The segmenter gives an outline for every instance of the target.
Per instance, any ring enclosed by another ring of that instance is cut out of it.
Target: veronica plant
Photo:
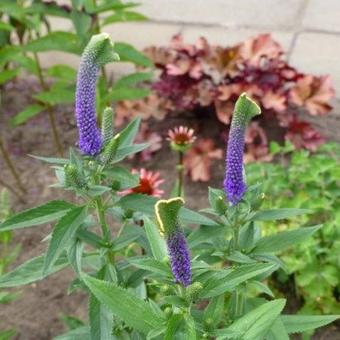
[[[56,339],[232,339],[288,339],[288,333],[307,331],[332,322],[338,316],[294,316],[281,314],[285,304],[285,299],[275,299],[266,282],[271,273],[284,265],[275,255],[276,252],[310,236],[321,226],[303,228],[267,237],[261,237],[260,221],[286,218],[307,212],[302,209],[279,209],[259,211],[262,196],[258,186],[244,186],[236,201],[229,191],[233,186],[227,186],[228,203],[223,190],[209,189],[210,208],[205,211],[211,218],[186,208],[181,197],[162,200],[142,193],[139,177],[117,164],[126,157],[147,147],[133,142],[139,126],[139,118],[115,135],[110,131],[112,110],[106,109],[100,135],[95,124],[93,105],[95,73],[89,78],[87,67],[93,67],[97,72],[99,59],[103,64],[117,58],[107,35],[101,34],[93,37],[84,52],[78,75],[77,102],[76,109],[80,139],[80,151],[71,150],[69,159],[36,157],[53,164],[58,182],[53,187],[73,191],[78,198],[76,204],[59,199],[19,213],[0,223],[0,231],[19,229],[56,221],[52,233],[45,238],[48,242],[46,253],[31,259],[12,271],[0,277],[0,287],[13,287],[34,282],[70,266],[74,270],[75,280],[70,283],[69,291],[81,289],[88,293],[88,324],[76,328]],[[237,161],[233,162],[233,151],[229,152],[227,177],[240,172],[241,167],[242,141],[246,121],[260,110],[246,95],[242,95],[236,107],[234,127],[242,126],[242,134],[230,134],[229,150],[237,149]]]

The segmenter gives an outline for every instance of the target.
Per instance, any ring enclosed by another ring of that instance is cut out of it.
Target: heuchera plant
[[[287,334],[308,331],[331,322],[338,316],[295,316],[282,314],[286,300],[273,298],[273,293],[266,284],[268,277],[283,264],[274,253],[305,239],[322,226],[306,227],[263,237],[261,230],[261,221],[285,219],[308,212],[302,209],[281,209],[259,210],[263,198],[259,185],[247,185],[242,170],[242,158],[245,126],[253,116],[260,114],[259,106],[243,93],[236,103],[227,155],[227,169],[224,190],[209,188],[210,208],[203,210],[209,217],[186,208],[182,196],[161,200],[136,189],[142,186],[138,175],[117,164],[126,157],[144,149],[148,145],[133,143],[140,121],[136,119],[118,133],[113,134],[109,117],[113,110],[105,110],[101,136],[94,122],[93,100],[95,89],[94,83],[97,70],[90,79],[84,75],[87,67],[117,59],[107,33],[93,36],[84,52],[78,78],[76,110],[80,137],[80,150],[71,150],[69,159],[37,157],[52,164],[58,179],[55,187],[73,191],[78,197],[77,204],[61,200],[56,200],[19,213],[1,223],[0,231],[20,229],[56,221],[52,233],[45,238],[48,243],[46,253],[32,259],[10,272],[0,277],[0,287],[14,287],[31,283],[68,267],[73,268],[76,278],[70,285],[70,291],[81,289],[89,294],[88,322],[64,335],[59,339],[250,339],[289,339]],[[134,187],[132,193],[121,192]]]
[[[180,35],[175,36],[168,47],[150,47],[145,50],[146,55],[153,61],[159,72],[159,76],[151,84],[153,92],[149,97],[131,102],[120,102],[117,108],[118,114],[125,117],[132,112],[140,114],[145,118],[153,117],[162,119],[171,113],[195,115],[209,118],[212,112],[220,122],[230,127],[234,104],[241,93],[246,92],[260,104],[263,110],[262,115],[249,124],[246,139],[246,161],[269,160],[267,128],[275,129],[282,138],[290,141],[298,148],[316,149],[323,141],[323,137],[307,122],[299,118],[299,111],[303,110],[310,115],[325,115],[331,110],[330,101],[334,96],[334,90],[329,76],[315,76],[302,73],[287,63],[283,48],[267,34],[263,34],[231,47],[213,46],[204,38],[200,38],[196,44],[185,44]],[[205,179],[192,175],[193,180],[203,180]],[[225,133],[225,126],[221,125],[221,130]]]

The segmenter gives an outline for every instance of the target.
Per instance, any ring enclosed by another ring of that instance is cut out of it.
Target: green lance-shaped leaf
[[[265,303],[258,307],[254,309],[245,315],[235,321],[228,329],[236,332],[241,334],[240,339],[245,340],[263,339],[263,338],[267,333],[276,319],[277,319],[285,305],[286,300],[282,299],[278,299]]]
[[[101,129],[103,144],[105,147],[113,138],[113,129],[114,113],[113,109],[110,107],[108,107],[104,109],[102,121],[102,127]]]
[[[171,234],[178,229],[178,216],[180,210],[184,204],[184,200],[180,197],[176,197],[168,200],[161,200],[156,203],[155,210],[156,215],[158,224],[160,229],[162,233],[167,235]]]
[[[95,297],[109,309],[112,313],[120,318],[128,325],[145,334],[148,334],[152,329],[159,328],[164,321],[154,310],[148,303],[140,299],[128,291],[122,288],[110,283],[96,279],[87,275],[83,275],[83,280]]]
[[[299,333],[312,330],[326,325],[340,318],[340,315],[281,315],[281,319],[284,325],[284,326],[288,333]]]
[[[55,262],[59,257],[63,251],[68,245],[72,238],[76,233],[81,224],[83,223],[87,215],[87,206],[83,206],[81,207],[77,207],[69,211],[55,226],[53,230],[51,239],[48,250],[46,255],[43,272],[45,274],[49,272]]]
[[[19,213],[11,217],[2,223],[0,225],[0,231],[12,230],[17,229],[29,227],[46,223],[57,219],[65,215],[68,211],[75,206],[70,203],[65,201],[59,200],[54,200],[56,201],[51,201],[41,206],[26,210]]]
[[[260,275],[269,271],[276,267],[275,265],[266,263],[255,263],[257,264],[244,265],[237,268],[231,271],[229,270],[225,270],[225,276],[221,271],[221,277],[217,279],[213,277],[206,282],[203,289],[200,293],[200,298],[207,298],[217,296],[233,289],[240,284],[256,276]]]
[[[300,215],[307,214],[311,212],[311,210],[307,209],[286,208],[283,208],[279,209],[272,209],[259,211],[252,216],[250,220],[253,221],[266,221],[275,220],[286,219],[294,217]]]
[[[310,236],[322,227],[321,225],[311,227],[305,227],[294,230],[281,232],[276,234],[264,237],[259,240],[256,245],[252,253],[255,254],[272,253],[281,251],[291,246],[304,240]]]
[[[12,271],[7,273],[0,277],[0,288],[21,286],[27,284],[37,281],[42,280],[44,277],[42,269],[45,261],[45,256],[39,256],[29,260]],[[68,265],[68,260],[66,256],[63,256],[58,259],[50,270],[49,274],[56,272],[64,268]]]
[[[150,246],[153,255],[155,259],[161,261],[168,256],[167,253],[166,244],[164,238],[162,238],[156,225],[147,217],[145,217],[144,220],[144,227]]]

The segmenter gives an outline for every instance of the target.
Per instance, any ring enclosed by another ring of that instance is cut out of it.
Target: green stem
[[[5,188],[7,189],[16,196],[17,196],[17,197],[21,202],[25,203],[25,201],[22,196],[13,189],[10,185],[5,182],[0,178],[0,185],[1,185]]]
[[[236,290],[235,295],[236,293],[235,306],[235,313],[234,317],[235,319],[239,317],[243,314],[243,305],[244,301],[242,292],[241,292],[238,290]]]
[[[178,170],[178,190],[177,195],[180,197],[182,197],[183,191],[184,173],[184,163],[183,165],[184,158],[184,154],[181,152],[179,152],[179,159],[177,168]]]
[[[19,188],[23,193],[26,193],[27,191],[22,182],[14,164],[11,159],[11,158],[4,145],[4,143],[0,136],[0,149],[4,159],[7,165],[16,181]]]
[[[63,149],[62,144],[61,144],[59,135],[55,118],[55,113],[53,107],[49,104],[47,104],[47,110],[54,140],[58,153],[60,157],[63,157]],[[42,68],[37,53],[33,53],[34,59],[36,63],[37,67],[39,81],[41,86],[44,91],[48,91],[48,86],[45,81],[43,75]]]
[[[105,211],[101,197],[99,197],[95,200],[97,213],[99,223],[101,227],[104,240],[107,242],[110,242],[110,231],[106,222],[105,215]]]

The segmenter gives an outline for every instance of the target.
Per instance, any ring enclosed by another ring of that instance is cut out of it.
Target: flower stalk
[[[107,33],[103,33],[93,36],[83,52],[77,78],[76,101],[75,107],[77,123],[79,134],[79,147],[82,153],[87,155],[94,156],[98,154],[101,151],[103,143],[101,133],[97,127],[96,108],[96,84],[99,73],[100,67],[109,62],[119,60],[118,55],[113,50],[113,45]]]
[[[8,152],[5,147],[4,143],[1,137],[0,138],[0,149],[4,159],[10,171],[15,179],[19,189],[20,189],[21,192],[26,193],[27,191],[23,184],[15,166]]]
[[[245,141],[245,133],[247,125],[252,118],[261,113],[259,106],[244,93],[243,93],[236,102],[233,116],[229,134],[226,159],[226,173],[224,183],[224,189],[227,197],[231,204],[234,205],[238,204],[242,199],[246,190],[246,185],[243,172],[243,157]]]

